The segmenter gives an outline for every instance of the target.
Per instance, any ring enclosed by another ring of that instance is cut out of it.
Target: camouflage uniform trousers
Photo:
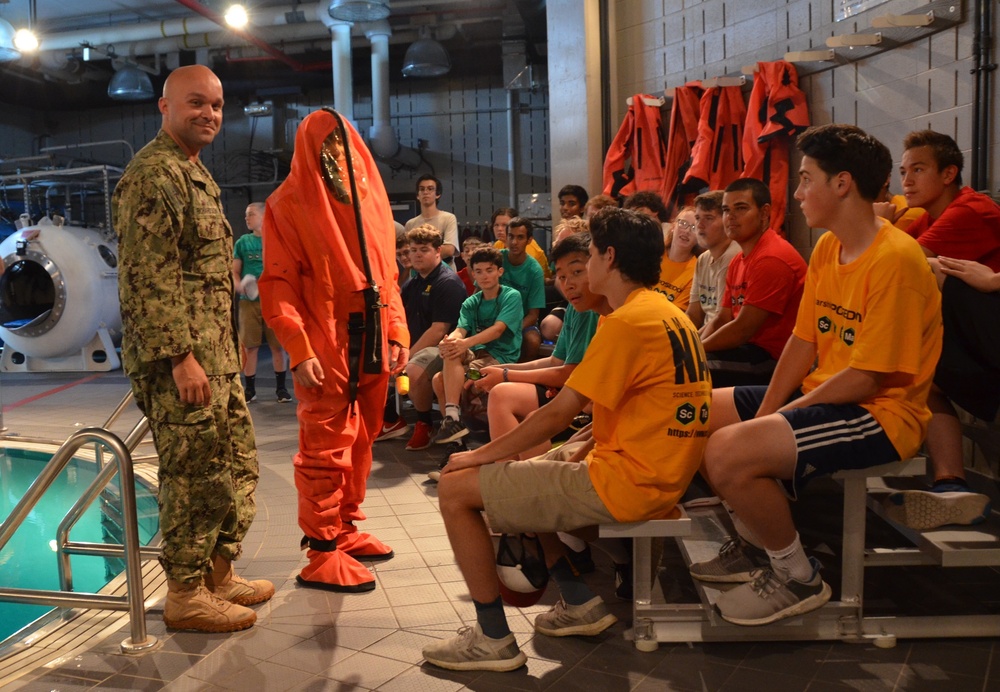
[[[196,580],[211,571],[211,556],[215,552],[231,561],[239,558],[242,542],[256,514],[254,494],[258,479],[258,464],[253,427],[238,374],[210,376],[211,402],[206,408],[182,404],[168,364],[165,369],[131,380],[137,404],[149,420],[159,458],[159,486],[158,501],[163,550],[160,561],[169,579],[183,582]]]

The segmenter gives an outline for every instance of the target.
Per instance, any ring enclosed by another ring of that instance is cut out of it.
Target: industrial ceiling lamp
[[[355,22],[371,22],[386,19],[390,14],[390,9],[387,2],[383,2],[368,0],[332,0],[328,10],[331,17],[340,21]]]
[[[108,86],[108,96],[113,99],[124,101],[140,101],[152,99],[155,95],[149,75],[134,66],[126,65],[117,69]]]
[[[450,57],[442,44],[426,35],[426,29],[422,29],[420,38],[409,46],[405,53],[402,74],[406,77],[422,77],[426,78],[442,76],[450,71],[451,67]]]
[[[21,54],[14,44],[15,28],[7,21],[0,17],[0,62],[6,62],[16,60],[20,58]]]

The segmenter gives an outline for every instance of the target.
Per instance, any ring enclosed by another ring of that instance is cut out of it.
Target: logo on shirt
[[[686,402],[677,408],[675,415],[676,420],[683,425],[687,425],[693,422],[695,419],[697,412],[694,406],[690,402]]]
[[[710,415],[709,406],[707,402],[703,403],[699,411],[699,419],[702,424],[707,424],[709,420]]]
[[[858,311],[851,309],[826,301],[816,299],[816,305],[820,307],[830,309],[837,316],[845,319],[848,321],[852,321],[863,322],[863,315]]]
[[[817,322],[817,330],[822,334],[827,334],[833,332],[834,337],[839,336],[842,341],[848,346],[853,346],[856,336],[856,331],[854,327],[846,327],[842,324],[835,323],[834,318],[827,315],[822,315]],[[821,305],[829,309],[833,309],[836,315],[849,322],[862,322],[862,317],[860,313],[856,311],[847,309],[841,307],[824,301],[817,301],[817,305]]]

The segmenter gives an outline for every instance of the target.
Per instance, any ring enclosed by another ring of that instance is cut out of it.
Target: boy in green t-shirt
[[[472,276],[481,290],[465,300],[462,305],[457,327],[440,342],[439,348],[443,363],[442,371],[434,376],[432,383],[435,393],[444,413],[440,429],[433,439],[436,444],[444,444],[458,440],[468,434],[468,429],[461,423],[459,402],[466,373],[477,372],[485,366],[516,362],[520,353],[521,341],[520,325],[523,318],[522,299],[517,290],[499,283],[503,272],[503,261],[499,251],[491,247],[481,247],[471,255]]]

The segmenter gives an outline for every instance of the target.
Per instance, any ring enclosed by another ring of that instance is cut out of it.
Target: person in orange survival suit
[[[361,509],[372,461],[372,440],[380,430],[389,374],[402,372],[408,357],[409,336],[397,283],[394,226],[386,193],[375,163],[359,134],[331,110],[326,109],[307,115],[298,128],[290,176],[267,200],[264,224],[264,270],[259,282],[263,315],[290,356],[300,423],[299,450],[294,459],[299,521],[309,562],[296,579],[302,585],[335,591],[361,592],[375,589],[374,575],[359,562],[392,558],[392,550],[376,538],[357,529],[355,523],[366,518]]]

